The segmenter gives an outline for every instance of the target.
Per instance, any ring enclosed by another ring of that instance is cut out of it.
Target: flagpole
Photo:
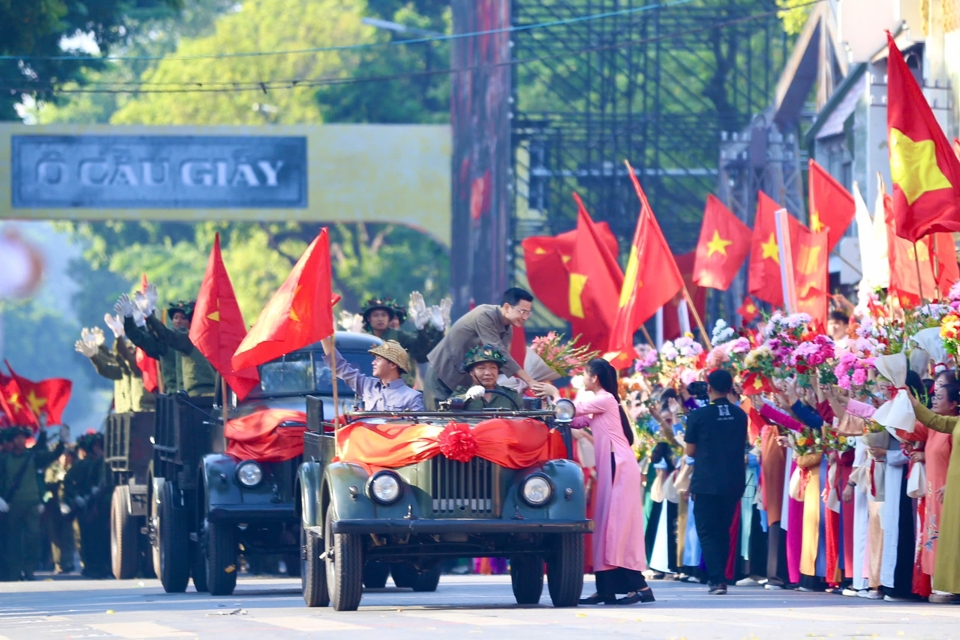
[[[333,308],[336,305],[331,305],[331,315],[333,331],[331,338],[331,363],[333,392],[334,420],[335,454],[339,459],[340,454],[339,433],[340,427],[339,416],[340,418],[339,410],[340,406],[339,404],[337,366],[336,333],[336,323]]]
[[[922,304],[924,297],[922,287],[922,278],[920,266],[919,261],[919,255],[917,246],[917,242],[913,242],[914,254],[914,258],[918,279],[918,290],[920,299]]]
[[[709,351],[713,349],[709,336],[706,331],[705,327],[688,290],[685,283],[682,286],[682,290],[688,306],[691,311],[700,330],[704,341]]]
[[[650,335],[644,324],[640,324],[640,328],[648,344],[652,347],[656,349],[656,344]]]

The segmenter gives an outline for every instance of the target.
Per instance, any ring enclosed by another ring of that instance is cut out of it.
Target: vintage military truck
[[[197,591],[208,591],[213,595],[229,595],[234,591],[242,555],[248,560],[270,556],[283,556],[290,576],[300,569],[300,521],[294,506],[294,488],[301,456],[278,462],[243,460],[229,453],[219,408],[197,405],[197,399],[180,398],[173,407],[166,400],[158,405],[158,434],[154,484],[156,521],[153,528],[161,580],[166,591],[184,591],[191,575]],[[324,361],[320,343],[291,353],[259,367],[261,382],[241,403],[234,403],[229,412],[230,420],[269,410],[288,410],[302,414],[279,423],[277,429],[304,428],[307,395],[315,397],[333,414],[333,374]],[[362,371],[370,372],[373,358],[367,351],[382,341],[366,334],[337,333],[337,346],[343,356]],[[354,400],[354,393],[341,380],[337,384],[343,412]]]
[[[549,591],[554,607],[576,606],[582,590],[584,559],[584,534],[592,531],[592,522],[585,517],[584,477],[579,466],[564,455],[572,449],[569,426],[573,416],[573,404],[564,400],[551,409],[348,414],[336,428],[321,401],[309,398],[303,460],[297,477],[296,506],[301,523],[302,593],[308,607],[332,605],[338,611],[355,610],[361,601],[364,578],[370,581],[370,565],[389,565],[396,584],[422,590],[436,587],[441,559],[465,557],[509,557],[513,591],[518,604],[537,604],[542,594],[545,562]],[[562,435],[565,452],[523,468],[509,468],[478,456],[463,462],[440,455],[395,468],[338,459],[334,431],[351,427],[377,429],[379,425],[449,425],[452,421],[472,428],[492,419],[511,421],[548,439],[554,431]]]

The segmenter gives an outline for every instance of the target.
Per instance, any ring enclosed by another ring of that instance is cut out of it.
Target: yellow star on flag
[[[572,316],[581,319],[585,318],[581,296],[588,279],[586,275],[571,272],[569,280],[569,300],[570,312]]]
[[[220,301],[221,300],[217,299],[217,310],[207,315],[208,319],[218,322],[220,321]]]
[[[818,233],[825,228],[821,221],[819,211],[815,210],[811,215],[811,220],[810,225],[813,232]]]
[[[815,272],[818,262],[821,246],[802,246],[799,257],[798,271],[804,275],[809,275]]]
[[[8,400],[10,405],[18,410],[22,410],[23,406],[20,400],[20,396],[18,393],[14,393],[9,396]]]
[[[298,285],[292,297],[289,315],[289,318],[295,322],[300,322],[300,319],[294,308],[293,303],[296,299],[296,297],[301,289],[301,285]]]
[[[926,192],[952,188],[951,184],[941,170],[937,162],[935,144],[933,140],[923,140],[915,142],[897,129],[891,128],[889,140],[891,176],[894,183],[898,185],[906,198],[910,206]]]
[[[572,256],[564,255],[561,254],[561,259],[564,264],[568,263],[572,258]]]
[[[770,259],[774,260],[776,264],[780,265],[780,259],[778,247],[774,233],[771,233],[767,242],[761,244],[762,255],[762,259]]]
[[[762,381],[760,376],[758,375],[754,378],[753,387],[758,390],[763,388],[763,381]]]
[[[28,393],[27,401],[34,414],[39,415],[40,411],[44,405],[48,404],[48,400],[45,398],[38,398],[35,394],[33,390]]]
[[[747,305],[746,309],[749,313],[753,313],[757,310],[755,305],[751,302]]]
[[[632,246],[625,274],[619,302],[619,307],[624,307],[630,299],[635,289],[640,288],[644,285],[638,279],[639,265],[636,246]]]
[[[912,244],[907,247],[907,255],[910,260],[916,260],[920,262],[925,262],[929,261],[929,251],[925,243],[921,242],[920,243]]]
[[[720,253],[725,256],[727,256],[726,247],[734,243],[733,241],[725,240],[721,238],[718,230],[714,230],[713,238],[707,243],[708,253],[708,258],[715,253]]]

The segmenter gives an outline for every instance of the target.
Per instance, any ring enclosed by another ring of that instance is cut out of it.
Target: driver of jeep
[[[473,411],[493,409],[519,410],[523,408],[521,396],[515,391],[497,383],[501,370],[507,359],[496,345],[486,344],[469,349],[459,370],[469,375],[475,384],[468,388],[461,386],[454,390],[450,398],[461,398],[465,400],[464,410]]]

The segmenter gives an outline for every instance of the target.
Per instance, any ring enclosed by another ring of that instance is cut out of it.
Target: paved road
[[[777,638],[927,638],[942,640],[960,637],[960,607],[919,604],[896,604],[817,594],[764,591],[758,588],[735,588],[726,596],[707,596],[704,586],[670,582],[654,582],[658,603],[625,607],[606,606],[552,609],[546,590],[539,606],[523,607],[515,605],[508,577],[444,576],[436,593],[420,594],[391,588],[366,592],[358,612],[337,613],[328,608],[308,609],[303,605],[297,580],[241,578],[235,595],[226,598],[192,593],[165,595],[157,580],[123,581],[48,580],[29,583],[0,583],[0,640],[37,640],[95,638],[228,638],[232,640],[314,637],[325,632],[346,632],[351,640],[420,639],[433,637],[574,638],[581,640],[610,634],[679,640]],[[585,595],[593,592],[592,578],[584,587]]]

